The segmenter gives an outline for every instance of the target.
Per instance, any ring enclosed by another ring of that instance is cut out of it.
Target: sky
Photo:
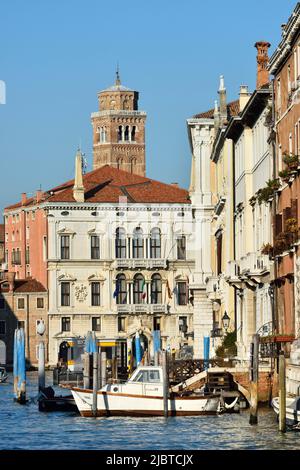
[[[31,195],[39,188],[46,190],[73,177],[75,154],[79,144],[88,161],[88,170],[92,170],[92,131],[90,114],[98,110],[97,93],[114,83],[116,67],[118,62],[122,84],[140,92],[139,109],[147,112],[146,133],[146,171],[148,177],[168,183],[177,182],[185,189],[189,186],[191,154],[187,134],[186,120],[195,114],[212,108],[216,99],[220,74],[224,75],[228,101],[237,99],[240,85],[247,84],[252,92],[255,88],[256,76],[256,51],[253,44],[260,39],[271,42],[270,55],[281,40],[281,24],[286,22],[297,3],[293,0],[254,0],[245,3],[238,0],[212,0],[208,2],[199,0],[121,0],[106,1],[102,0],[10,0],[0,4],[0,79],[6,84],[6,104],[0,104],[0,214],[4,207],[20,200],[20,193],[25,192]]]

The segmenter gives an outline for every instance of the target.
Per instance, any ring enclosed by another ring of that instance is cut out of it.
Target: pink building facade
[[[48,287],[47,272],[47,215],[45,210],[41,206],[44,199],[42,191],[37,191],[35,197],[31,198],[27,198],[25,193],[22,194],[22,198],[20,202],[6,208],[4,212],[5,222],[5,256],[6,270],[15,273],[15,278],[19,279],[34,278],[42,284],[46,289]]]

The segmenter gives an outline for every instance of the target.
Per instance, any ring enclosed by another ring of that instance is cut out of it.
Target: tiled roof
[[[233,116],[237,116],[238,115],[240,111],[239,106],[239,100],[235,100],[235,101],[230,102],[227,104],[227,108],[228,116],[229,118]],[[197,114],[192,117],[196,118],[202,118],[213,119],[214,115],[214,109],[212,109],[205,112]]]
[[[12,205],[6,207],[5,210],[12,210],[22,206],[23,207],[31,206],[36,204],[36,198],[34,197],[30,197],[32,198],[28,198],[25,203],[21,204],[23,203],[20,201],[19,202]],[[48,196],[45,192],[41,200],[45,200]]]
[[[5,240],[5,226],[4,224],[0,224],[0,243],[3,243]]]
[[[83,181],[85,192],[85,201],[91,203],[115,203],[119,202],[119,197],[126,196],[129,203],[169,203],[188,204],[190,203],[188,191],[170,184],[163,183],[141,176],[132,174],[107,165],[83,175]],[[74,202],[73,193],[74,180],[70,180],[44,193],[44,200],[49,203],[66,202]],[[19,206],[17,204],[6,208],[6,210]],[[36,204],[34,198],[31,203]]]
[[[14,281],[14,292],[19,293],[29,293],[42,292],[46,292],[46,288],[38,281],[35,279],[27,279],[21,280],[19,279]]]

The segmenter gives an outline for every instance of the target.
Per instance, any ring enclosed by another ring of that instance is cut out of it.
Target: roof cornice
[[[300,28],[300,2],[298,2],[292,14],[289,19],[285,28],[283,32],[284,36],[271,57],[269,63],[268,69],[271,74],[275,75],[278,71],[283,63],[290,52],[294,40]]]

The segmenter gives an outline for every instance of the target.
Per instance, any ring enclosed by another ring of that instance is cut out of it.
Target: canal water
[[[214,450],[255,449],[300,450],[300,432],[290,431],[283,435],[279,433],[275,415],[269,408],[259,409],[259,424],[255,426],[249,426],[249,412],[245,410],[239,414],[225,414],[218,416],[185,417],[159,418],[84,418],[72,412],[67,413],[61,412],[43,413],[38,411],[37,404],[33,402],[37,395],[37,372],[32,372],[27,374],[27,394],[30,401],[27,405],[23,406],[13,402],[13,387],[11,374],[8,383],[0,385],[0,448],[9,450],[24,449],[32,450],[43,449],[62,450],[66,449],[105,450],[125,449],[148,450],[173,449],[187,450],[204,449]],[[49,372],[47,385],[51,385],[51,374]],[[58,389],[60,394],[65,393],[63,389]]]

